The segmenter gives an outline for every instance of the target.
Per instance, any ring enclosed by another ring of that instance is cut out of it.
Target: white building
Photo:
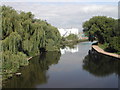
[[[70,35],[70,34],[74,34],[78,35],[79,31],[78,28],[65,29],[63,28],[58,28],[59,31],[62,37],[63,35],[64,37]]]

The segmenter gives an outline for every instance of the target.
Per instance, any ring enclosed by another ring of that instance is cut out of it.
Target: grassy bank
[[[107,43],[103,44],[98,43],[98,46],[105,51],[108,52],[116,54],[120,54],[120,52],[115,51],[110,48],[108,48],[108,44]]]

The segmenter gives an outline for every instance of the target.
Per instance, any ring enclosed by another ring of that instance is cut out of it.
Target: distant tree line
[[[69,40],[78,40],[78,36],[75,34],[71,34],[67,36],[66,39]]]
[[[119,19],[115,19],[110,17],[102,16],[95,16],[93,17],[87,21],[85,23],[84,21],[83,27],[84,29],[83,30],[86,34],[87,35],[88,35],[90,41],[94,41],[92,40],[97,39],[99,43],[105,45],[105,50],[116,53],[120,54],[120,39],[119,41],[120,37],[120,33],[119,28],[120,26],[119,21],[120,21]]]
[[[30,12],[22,12],[24,11],[18,12],[11,7],[7,6],[1,6],[2,22],[2,29],[0,29],[2,33],[2,34],[0,37],[0,42],[2,45],[2,47],[0,53],[2,56],[2,63],[3,77],[7,77],[11,75],[11,73],[16,72],[20,66],[24,66],[24,65],[28,64],[27,58],[31,56],[34,56],[40,53],[43,49],[46,51],[59,51],[60,47],[61,37],[59,32],[56,27],[51,26],[49,23],[40,19],[35,19],[33,14]]]

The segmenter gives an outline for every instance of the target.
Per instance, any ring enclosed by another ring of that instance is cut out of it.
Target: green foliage
[[[104,48],[108,47],[109,44],[108,43],[100,44],[99,42],[98,46],[103,49],[106,49]]]
[[[16,54],[14,54],[10,51],[6,51],[2,53],[2,67],[3,73],[2,71],[3,76],[3,80],[4,79],[10,76],[11,74],[16,72],[20,66],[28,65],[28,61],[27,58],[26,60],[27,56],[21,52],[19,52]]]
[[[20,76],[19,78],[14,76],[10,81],[8,80],[4,85],[4,80],[3,83],[2,87],[5,88],[34,88],[35,84],[42,84],[47,83],[47,81],[49,77],[47,74],[47,70],[49,69],[51,65],[56,64],[57,64],[60,59],[61,53],[59,52],[54,51],[56,52],[49,52],[43,53],[40,55],[33,57],[31,61],[30,59],[30,64],[26,67],[23,69],[25,70],[21,69],[19,70],[22,74],[21,78]],[[29,81],[31,82],[28,82]]]
[[[16,32],[12,32],[10,35],[3,40],[2,41],[3,47],[3,51],[7,51],[8,50],[14,53],[18,53],[17,52],[20,46],[20,43],[22,39],[20,35]]]
[[[61,37],[59,31],[54,27],[49,24],[45,21],[43,21],[39,19],[34,19],[34,15],[30,12],[25,13],[25,12],[18,12],[12,8],[8,6],[2,6],[2,11],[1,9],[2,17],[2,37],[0,37],[1,38],[0,41],[2,45],[1,53],[2,51],[3,53],[3,71],[6,71],[7,73],[11,73],[16,71],[20,66],[22,66],[26,65],[27,62],[26,61],[27,57],[31,56],[35,56],[36,54],[40,53],[40,48],[44,48],[47,51],[52,51],[59,50],[61,39]],[[25,61],[26,63],[22,62]]]
[[[87,35],[89,36],[89,40],[93,41],[95,37],[96,37],[98,41],[100,44],[104,44],[106,43],[108,44],[106,48],[106,50],[110,51],[111,52],[120,52],[120,44],[119,40],[120,36],[119,36],[120,34],[118,28],[119,23],[118,20],[108,17],[104,16],[94,16],[96,17],[92,17],[89,21],[86,21],[83,25],[84,30],[83,28],[83,30],[86,34]]]
[[[74,34],[70,34],[70,35],[66,37],[66,39],[71,40],[78,40],[78,36]]]

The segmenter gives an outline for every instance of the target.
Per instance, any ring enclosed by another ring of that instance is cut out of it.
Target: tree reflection
[[[60,58],[61,54],[60,52],[45,52],[47,53],[43,53],[39,56],[37,56],[33,58],[30,60],[30,64],[28,66],[24,67],[23,67],[17,72],[21,72],[23,74],[20,77],[16,76],[15,76],[10,80],[7,81],[3,83],[3,88],[33,88],[37,87],[34,85],[38,85],[47,83],[47,79],[49,78],[49,75],[46,74],[47,70],[48,70],[50,65],[55,64],[57,64]]]
[[[93,50],[90,50],[88,55],[84,58],[83,63],[83,69],[98,77],[104,77],[112,74],[115,73],[120,75],[120,71],[117,69],[120,69],[120,60],[119,60],[116,58],[111,57],[104,55],[98,53]]]

